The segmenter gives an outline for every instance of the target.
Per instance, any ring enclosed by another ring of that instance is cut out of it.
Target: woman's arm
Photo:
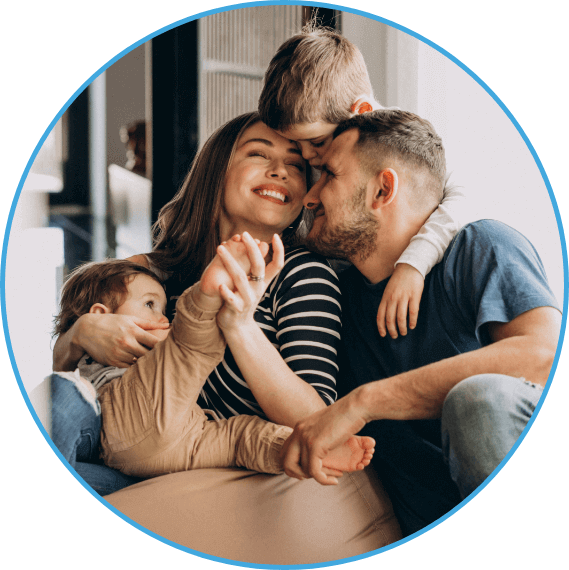
[[[160,340],[148,331],[158,328],[168,328],[169,324],[159,325],[153,322],[126,315],[102,314],[85,314],[79,318],[69,330],[58,338],[53,351],[53,371],[73,371],[84,353],[88,353],[93,359],[102,364],[124,368],[128,367],[133,363],[133,359],[143,356]]]
[[[237,364],[251,391],[268,418],[273,422],[292,427],[301,419],[333,403],[336,398],[335,382],[338,368],[336,362],[341,323],[340,293],[335,274],[323,260],[303,250],[299,250],[299,255],[289,257],[284,269],[267,294],[273,298],[273,313],[279,350],[274,347],[254,320],[255,306],[249,306],[240,313],[234,310],[228,301],[218,316],[218,321]]]
[[[73,371],[84,353],[88,353],[94,359],[102,364],[124,368],[132,364],[134,359],[142,356],[155,345],[158,339],[147,331],[159,328],[167,328],[167,325],[162,326],[152,322],[123,315],[103,314],[105,315],[87,314],[81,316],[68,331],[58,337],[53,350],[53,371]],[[145,255],[136,255],[127,259],[148,268],[148,261]]]

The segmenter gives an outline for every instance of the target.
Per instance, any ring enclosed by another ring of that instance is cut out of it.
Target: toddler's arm
[[[397,338],[398,332],[403,335],[407,335],[407,316],[409,320],[409,329],[415,328],[426,274],[442,259],[446,249],[462,225],[459,219],[459,208],[464,198],[464,194],[454,187],[445,187],[442,202],[429,218],[395,264],[395,270],[386,287],[379,308],[377,317],[378,329],[381,336],[385,336],[388,332],[393,338]]]

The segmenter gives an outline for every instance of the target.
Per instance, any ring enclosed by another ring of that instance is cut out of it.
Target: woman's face
[[[226,175],[222,214],[222,237],[228,239],[223,234],[224,226],[232,234],[247,230],[260,238],[281,232],[297,218],[303,208],[303,199],[306,194],[306,172],[307,166],[296,143],[281,136],[260,121],[244,131],[237,143],[237,149]]]

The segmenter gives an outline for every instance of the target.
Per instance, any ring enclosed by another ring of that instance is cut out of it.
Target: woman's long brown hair
[[[185,288],[198,281],[206,267],[215,256],[216,248],[220,243],[219,222],[222,206],[225,177],[236,150],[237,142],[245,130],[260,121],[258,113],[252,112],[237,117],[216,130],[210,137],[196,157],[186,179],[174,198],[162,208],[157,221],[153,228],[154,242],[153,251],[149,256],[153,265],[169,275],[170,284]],[[309,228],[309,212],[304,209],[292,226],[283,232],[283,241],[288,245],[301,242]],[[307,167],[307,189],[310,184],[311,169]]]

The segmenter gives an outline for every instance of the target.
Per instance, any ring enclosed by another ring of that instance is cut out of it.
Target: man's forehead
[[[333,140],[324,158],[326,163],[330,161],[346,159],[352,156],[356,156],[354,151],[354,147],[359,137],[359,133],[357,129],[351,129],[342,133]]]

